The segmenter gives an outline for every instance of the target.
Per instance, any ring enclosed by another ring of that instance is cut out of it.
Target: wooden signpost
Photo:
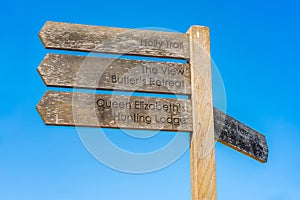
[[[37,109],[46,125],[98,127],[178,131],[191,132],[190,155],[192,190],[192,200],[209,200],[217,198],[216,189],[216,179],[214,141],[218,141],[261,162],[267,162],[268,154],[268,149],[265,136],[238,121],[213,107],[212,94],[209,28],[199,26],[192,26],[186,34],[166,32],[105,27],[53,22],[47,22],[38,35],[46,48],[53,49],[143,56],[186,59],[188,64],[169,62],[145,61],[56,54],[47,54],[37,69],[46,86],[145,92],[189,95],[190,99],[181,99],[136,97],[68,92],[47,91],[38,105]]]

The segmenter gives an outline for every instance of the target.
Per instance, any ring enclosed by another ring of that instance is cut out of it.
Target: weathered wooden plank
[[[214,200],[217,198],[216,185],[216,166],[215,161],[214,138],[214,122],[213,115],[212,92],[212,79],[211,74],[210,51],[210,41],[209,30],[207,27],[193,26],[187,32],[190,38],[190,53],[191,75],[191,80],[192,94],[191,96],[193,112],[193,133],[191,138],[190,157],[191,178],[192,192],[192,200]]]
[[[47,54],[46,56],[38,68],[39,73],[47,86],[72,87],[98,89],[104,89],[145,92],[183,94],[191,94],[190,81],[190,69],[189,64],[183,64],[171,62],[156,62],[107,58],[79,56],[55,54]]]
[[[70,126],[102,127],[113,128],[147,129],[154,130],[183,131],[192,131],[191,103],[190,100],[176,99],[155,98],[109,95],[105,95],[81,93],[47,91],[46,93],[37,106],[37,109],[45,124],[51,125]]]
[[[214,111],[214,119],[215,139],[220,142],[232,148],[253,158],[263,163],[267,162],[268,156],[268,148],[265,136],[252,129],[246,125],[238,121],[226,114],[219,110],[215,108]]]
[[[121,54],[134,55],[161,57],[185,59],[189,59],[188,37],[184,34],[172,32],[167,32],[118,28],[99,26],[93,26],[76,24],[53,22],[46,22],[39,34],[40,39],[46,48],[52,49],[73,50],[77,51],[96,52]]]

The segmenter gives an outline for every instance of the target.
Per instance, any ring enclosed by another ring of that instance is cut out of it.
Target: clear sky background
[[[268,163],[262,164],[233,150],[220,144],[216,144],[217,182],[218,200],[299,200],[300,178],[300,158],[299,154],[300,136],[300,120],[299,116],[300,88],[299,80],[300,66],[299,56],[300,32],[300,3],[296,0],[279,0],[201,1],[102,1],[98,0],[88,1],[72,1],[54,0],[50,1],[13,0],[0,2],[0,22],[1,26],[0,37],[0,95],[0,199],[7,200],[97,200],[101,199],[110,200],[179,200],[190,199],[189,153],[188,151],[171,166],[152,173],[136,175],[123,173],[110,169],[93,158],[81,143],[75,128],[69,127],[52,127],[44,125],[35,108],[47,88],[35,70],[48,51],[44,49],[37,35],[46,20],[128,28],[155,27],[167,28],[185,33],[192,24],[209,26],[211,30],[211,54],[220,71],[226,88],[227,102],[227,113],[266,135],[270,150]],[[113,137],[118,140],[118,132]],[[164,135],[159,142],[164,143]]]

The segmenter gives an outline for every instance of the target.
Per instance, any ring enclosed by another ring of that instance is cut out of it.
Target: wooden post
[[[215,162],[214,139],[214,124],[213,115],[212,92],[211,67],[210,56],[210,40],[208,27],[196,26],[192,26],[187,33],[190,38],[190,53],[191,75],[191,79],[192,95],[191,95],[193,111],[193,133],[191,137],[190,156],[191,179],[192,191],[192,200],[214,200],[217,198],[216,189],[216,169]]]

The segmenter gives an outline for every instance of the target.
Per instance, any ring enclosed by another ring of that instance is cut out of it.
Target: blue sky
[[[266,135],[270,150],[268,163],[262,164],[220,144],[216,144],[217,180],[218,200],[295,200],[299,198],[300,178],[300,158],[299,154],[300,134],[299,104],[300,100],[299,67],[300,4],[297,0],[235,1],[156,1],[149,2],[137,1],[29,1],[13,0],[1,2],[0,11],[0,42],[1,46],[0,91],[0,200],[36,200],[40,199],[63,200],[70,199],[74,200],[89,199],[135,200],[170,199],[175,200],[190,199],[189,155],[188,151],[171,166],[152,173],[136,175],[119,172],[106,167],[91,156],[82,144],[75,128],[45,126],[34,108],[47,89],[36,71],[37,67],[48,51],[43,48],[37,34],[46,20],[128,28],[155,27],[166,28],[185,33],[192,24],[209,26],[211,31],[211,54],[222,76],[226,90],[227,102],[227,113]],[[159,136],[159,145],[168,140],[173,135],[166,133]],[[111,137],[116,141],[120,141],[117,131]],[[157,147],[150,144],[147,148]]]

